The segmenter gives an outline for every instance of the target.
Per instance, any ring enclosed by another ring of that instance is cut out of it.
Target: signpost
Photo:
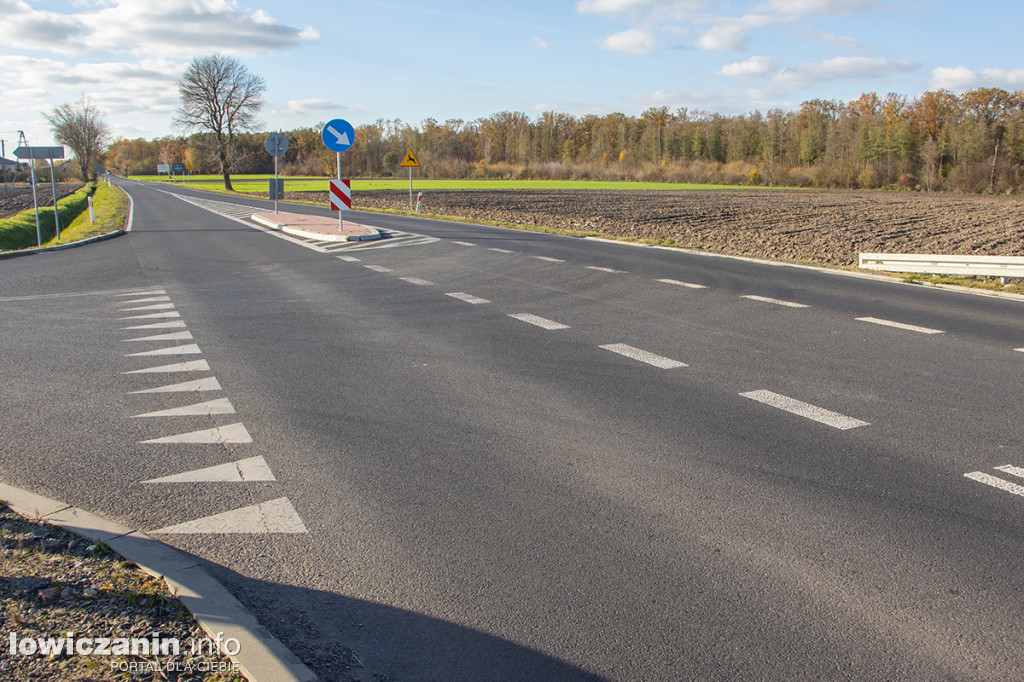
[[[326,147],[337,154],[338,193],[345,196],[345,190],[341,187],[347,187],[347,208],[351,209],[351,190],[349,181],[342,181],[340,165],[341,153],[351,148],[355,140],[355,131],[352,125],[343,119],[333,119],[324,126],[321,137]],[[339,229],[343,230],[343,221],[344,209],[335,208],[335,181],[331,180],[331,198],[332,210],[339,210]],[[344,203],[344,200],[339,197],[338,201]]]
[[[410,147],[400,166],[409,168],[410,190],[410,210],[413,210],[413,196],[412,173],[412,168],[417,167],[417,169],[420,165],[411,148]]]
[[[287,137],[280,133],[275,132],[268,135],[265,144],[266,151],[275,158],[275,175],[269,186],[269,198],[274,200],[274,212],[278,214],[278,200],[283,199],[283,180],[278,179],[278,163],[279,157],[284,155],[290,146]]]
[[[50,177],[54,200],[54,216],[57,241],[59,242],[60,232],[59,217],[57,209],[57,202],[55,190],[54,168],[52,162],[54,158],[64,159],[64,150],[63,146],[53,147],[36,147],[28,146],[24,133],[20,133],[20,142],[25,142],[25,146],[20,146],[14,150],[15,156],[20,159],[29,159],[31,173],[35,210],[37,234],[37,246],[41,246],[41,233],[39,219],[35,171],[35,160],[45,159],[49,161],[50,169]]]

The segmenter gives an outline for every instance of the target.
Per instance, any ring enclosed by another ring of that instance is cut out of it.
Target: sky
[[[471,121],[503,111],[521,111],[533,118],[548,110],[575,115],[621,113],[634,116],[655,105],[733,115],[780,108],[791,112],[810,99],[851,100],[866,92],[897,93],[913,98],[928,90],[946,89],[958,93],[981,86],[1024,91],[1024,52],[1017,50],[1024,21],[1024,4],[1005,0],[753,0],[520,0],[516,2],[303,0],[0,0],[0,137],[9,158],[22,130],[31,145],[55,145],[45,113],[86,96],[104,115],[113,137],[153,139],[185,132],[174,127],[180,77],[192,59],[217,52],[235,57],[267,82],[261,129],[287,131],[342,117],[354,125],[397,119],[417,126],[426,119]]]

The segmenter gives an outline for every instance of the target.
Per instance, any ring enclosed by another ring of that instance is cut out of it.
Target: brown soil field
[[[1024,255],[1024,199],[1018,197],[855,191],[760,189],[699,191],[557,190],[507,190],[425,191],[422,212],[479,220],[598,233],[603,235],[655,241],[725,253],[839,266],[856,266],[859,252]],[[366,191],[353,193],[355,207],[409,210],[407,191]],[[287,198],[328,204],[327,192],[288,193]]]
[[[33,198],[31,185],[25,184],[9,185],[4,189],[0,186],[0,219],[7,218],[23,211],[33,209]],[[53,190],[48,183],[39,183],[37,187],[37,199],[39,207],[53,206]],[[62,199],[82,187],[81,183],[58,183],[55,188],[58,200]]]

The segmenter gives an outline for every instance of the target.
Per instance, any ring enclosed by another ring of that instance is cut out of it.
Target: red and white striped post
[[[415,211],[417,214],[420,213],[421,205],[423,196],[423,192],[419,192],[417,196]]]
[[[330,197],[331,211],[339,211],[339,230],[343,230],[343,216],[345,211],[351,210],[352,205],[350,179],[330,179]]]

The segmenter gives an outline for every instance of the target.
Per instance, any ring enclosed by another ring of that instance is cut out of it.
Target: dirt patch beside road
[[[856,265],[858,252],[901,252],[1004,255],[1024,255],[1024,200],[1018,197],[949,195],[852,191],[740,189],[714,191],[526,190],[425,191],[423,212],[522,225],[595,232],[609,236],[643,239],[727,253],[840,266]],[[407,191],[362,191],[352,195],[357,207],[409,210]],[[288,193],[288,198],[328,204],[327,192]]]

